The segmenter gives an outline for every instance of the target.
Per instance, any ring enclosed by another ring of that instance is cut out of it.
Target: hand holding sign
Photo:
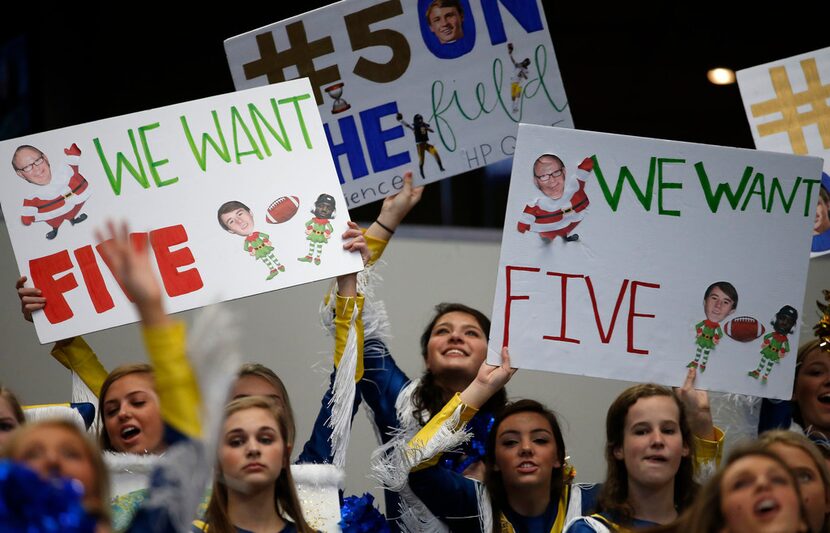
[[[675,389],[675,393],[681,402],[688,417],[689,425],[694,435],[700,438],[708,440],[716,440],[715,432],[709,400],[708,393],[703,390],[699,390],[694,388],[696,376],[697,372],[695,368],[689,368],[686,379],[682,387]]]
[[[510,367],[510,357],[508,347],[504,346],[501,351],[502,359],[501,365],[490,365],[485,361],[481,366],[476,377],[461,394],[461,401],[465,404],[477,409],[482,407],[495,393],[502,389],[518,370]]]
[[[33,323],[32,313],[43,309],[46,304],[46,298],[42,297],[42,292],[38,289],[34,287],[26,287],[24,286],[28,278],[25,276],[21,276],[16,283],[16,287],[19,298],[21,302],[21,311],[25,320]]]
[[[358,225],[352,221],[348,221],[348,228],[342,235],[343,245],[343,249],[350,252],[359,252],[365,267],[371,259],[371,254],[362,231]],[[337,278],[337,291],[340,296],[349,297],[353,297],[357,295],[357,273],[350,273]]]

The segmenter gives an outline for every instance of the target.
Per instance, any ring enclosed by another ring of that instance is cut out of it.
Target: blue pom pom
[[[24,466],[4,459],[0,464],[0,533],[24,532],[29,533],[49,533],[56,532],[79,533],[93,533],[97,522],[85,512],[82,505],[83,489],[77,481],[65,479],[42,480],[37,474]]]
[[[362,497],[350,496],[344,499],[341,509],[341,517],[340,526],[343,533],[390,533],[390,529],[383,514],[378,509],[374,507],[374,497],[369,493],[365,493]]]

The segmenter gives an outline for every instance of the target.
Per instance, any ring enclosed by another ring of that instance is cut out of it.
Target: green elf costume
[[[766,385],[772,366],[777,363],[790,351],[790,347],[787,336],[791,331],[797,320],[798,314],[796,310],[788,305],[780,309],[773,324],[774,331],[764,336],[762,346],[760,353],[762,357],[756,369],[748,372],[748,376],[756,379],[761,378],[761,383]]]
[[[313,261],[316,266],[322,262],[320,258],[323,245],[327,243],[333,230],[330,219],[335,217],[335,200],[331,195],[325,194],[321,194],[315,202],[315,208],[311,213],[315,216],[305,223],[306,233],[306,238],[309,242],[309,249],[307,255],[298,259],[298,261],[311,263]]]
[[[285,267],[279,261],[273,253],[274,249],[271,245],[270,236],[264,232],[254,231],[244,239],[243,249],[256,259],[264,262],[270,271],[266,280],[271,280],[280,272],[285,272]]]
[[[711,351],[715,348],[719,341],[724,335],[719,323],[705,319],[695,325],[696,335],[695,342],[697,346],[695,359],[686,366],[689,368],[699,368],[701,372],[705,371],[706,366]]]

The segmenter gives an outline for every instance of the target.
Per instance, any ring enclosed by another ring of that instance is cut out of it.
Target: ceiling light
[[[715,68],[707,71],[707,78],[712,84],[719,85],[727,85],[735,83],[736,79],[734,71],[727,68]]]

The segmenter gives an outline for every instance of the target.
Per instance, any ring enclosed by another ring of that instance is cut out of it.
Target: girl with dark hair
[[[427,369],[420,379],[410,380],[393,360],[382,338],[383,325],[369,325],[373,321],[364,317],[366,330],[363,355],[363,378],[357,383],[360,396],[371,409],[374,423],[383,447],[376,452],[372,467],[375,475],[385,486],[396,490],[386,492],[387,516],[398,518],[408,531],[441,531],[439,522],[405,485],[409,469],[386,454],[388,450],[405,448],[408,441],[455,396],[473,381],[486,357],[490,322],[483,313],[462,304],[440,304],[421,337],[421,353]],[[463,446],[460,453],[447,453],[442,458],[442,467],[482,478],[483,443],[492,423],[492,412],[506,402],[506,396],[502,390],[492,398],[469,424],[473,434],[470,443]],[[384,200],[380,213],[365,235],[368,242],[386,244],[405,216],[420,199],[423,188],[413,188],[411,175],[407,175],[401,192]],[[367,297],[364,314],[384,315],[382,303],[373,302]],[[394,531],[398,524],[390,523]]]
[[[435,531],[439,525],[432,512],[405,486],[409,468],[397,459],[398,454],[389,452],[404,449],[411,438],[449,402],[475,380],[478,371],[487,356],[487,337],[491,323],[480,312],[460,304],[441,304],[423,334],[421,344],[426,370],[420,379],[411,380],[396,366],[383,342],[375,338],[367,341],[364,353],[366,373],[359,385],[363,398],[372,409],[383,445],[374,455],[372,468],[375,477],[387,487],[400,494],[400,504],[396,495],[387,492],[386,502],[389,516],[399,515],[408,531]],[[441,466],[457,473],[481,477],[483,443],[492,425],[493,412],[506,402],[506,393],[500,390],[480,406],[480,411],[470,422],[472,437],[469,443],[463,445],[460,453],[447,453],[442,457]],[[461,444],[454,432],[449,432],[446,443],[435,445],[445,447]]]
[[[597,513],[577,519],[567,526],[568,533],[580,533],[637,529],[673,522],[682,511],[692,503],[698,487],[694,479],[695,464],[718,460],[722,433],[713,426],[706,393],[693,390],[692,386],[696,373],[690,368],[685,385],[676,395],[668,388],[653,384],[638,384],[623,391],[612,404],[607,412],[605,457],[607,464],[607,477],[599,497]]]
[[[534,531],[555,532],[562,531],[568,516],[582,514],[584,506],[575,504],[573,509],[572,491],[581,489],[571,486],[573,470],[566,462],[565,446],[560,427],[555,414],[536,401],[525,399],[508,404],[498,415],[488,441],[485,459],[486,469],[485,484],[491,504],[490,515],[493,519],[491,529],[485,523],[482,529],[494,533],[520,531]]]
[[[489,320],[479,311],[460,304],[441,304],[422,335],[421,344],[426,370],[422,378],[411,380],[397,367],[383,342],[378,339],[369,339],[364,348],[365,374],[359,385],[363,398],[372,409],[383,445],[374,453],[372,468],[374,476],[387,488],[399,494],[386,493],[387,513],[390,517],[398,516],[407,531],[443,531],[435,515],[406,485],[410,465],[398,459],[412,437],[429,421],[436,418],[442,408],[475,380],[486,358]],[[444,453],[440,467],[458,473],[482,479],[483,444],[492,425],[493,412],[506,403],[506,393],[500,388],[487,401],[475,407],[481,408],[468,424],[472,434],[470,440],[462,446],[464,432],[451,427],[438,439],[433,439],[433,446],[445,451],[461,446],[461,453]],[[449,412],[462,408],[456,400]]]
[[[504,349],[502,367],[482,366],[476,378],[457,398],[452,401],[410,441],[408,451],[402,458],[413,468],[408,478],[411,489],[451,531],[498,533],[530,532],[561,533],[568,521],[580,516],[592,508],[595,498],[592,486],[572,484],[574,469],[566,463],[565,443],[556,415],[538,402],[526,399],[507,404],[497,414],[486,441],[485,463],[485,478],[483,484],[436,465],[432,442],[446,421],[459,427],[495,393],[501,390],[512,374],[509,365],[509,353]],[[454,407],[460,403],[461,409],[457,415],[453,415]]]

